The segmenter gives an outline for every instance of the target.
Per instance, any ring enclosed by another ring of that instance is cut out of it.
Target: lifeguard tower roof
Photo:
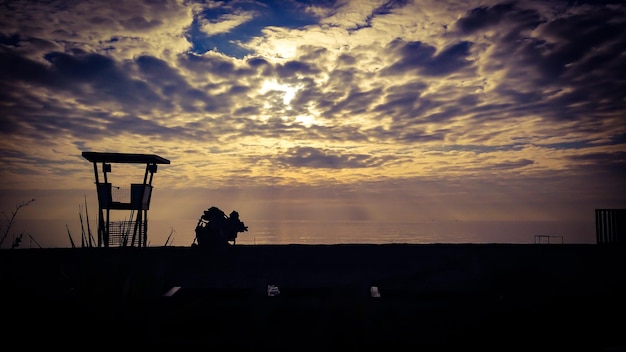
[[[94,152],[82,152],[82,156],[86,159],[91,162],[99,162],[122,163],[135,163],[158,164],[170,164],[169,160],[153,154],[144,154],[122,153]]]

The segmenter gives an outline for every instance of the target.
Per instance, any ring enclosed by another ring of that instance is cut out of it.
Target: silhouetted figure
[[[233,210],[230,214],[229,218],[227,219],[228,223],[228,232],[227,236],[229,241],[233,240],[233,244],[235,244],[238,233],[241,232],[248,231],[248,227],[239,219],[239,214],[237,211]]]
[[[195,229],[196,235],[193,246],[197,240],[197,245],[203,248],[217,248],[229,245],[229,242],[232,241],[234,245],[239,232],[247,231],[248,227],[240,220],[238,212],[232,211],[228,218],[223,211],[218,208],[213,206],[206,210],[200,218]]]

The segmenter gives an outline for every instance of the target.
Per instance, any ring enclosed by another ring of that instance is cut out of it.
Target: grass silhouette
[[[9,234],[14,223],[18,213],[20,209],[30,204],[37,199],[33,199],[26,201],[16,205],[15,209],[12,211],[10,216],[3,212],[1,213],[4,215],[6,222],[6,226],[2,234],[2,238],[0,240],[0,248],[1,248]],[[21,233],[13,237],[11,248],[17,248],[20,244],[25,233],[21,231]],[[32,238],[33,237],[29,235]]]

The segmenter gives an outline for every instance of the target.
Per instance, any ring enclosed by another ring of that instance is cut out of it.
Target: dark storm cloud
[[[10,46],[16,46],[20,41],[20,36],[17,34],[5,35],[1,33],[0,34],[0,44]]]
[[[471,60],[466,59],[469,55],[472,43],[465,41],[454,44],[440,53],[433,57],[430,63],[420,71],[423,74],[429,76],[436,76],[447,75],[471,65]]]
[[[509,3],[490,7],[481,7],[470,11],[455,24],[460,33],[478,35],[487,30],[497,30],[497,39],[493,44],[493,49],[483,68],[493,74],[504,73],[505,77],[495,91],[526,107],[519,110],[519,114],[536,113],[548,119],[565,120],[583,119],[589,116],[614,112],[623,109],[623,93],[626,89],[626,72],[621,68],[626,67],[626,57],[622,54],[626,49],[626,13],[624,7],[610,6],[585,6],[585,13],[563,16],[549,21],[535,10],[524,9],[522,4]]]
[[[428,88],[427,84],[420,82],[410,82],[405,84],[392,86],[385,89],[383,94],[384,98],[384,102],[377,104],[372,110],[380,115],[378,116],[391,118],[394,122],[402,125],[409,119],[411,123],[415,123],[417,118],[427,116],[428,111],[437,106],[431,100],[421,97],[423,91]]]
[[[13,81],[18,81],[38,84],[47,82],[49,85],[52,80],[46,67],[40,63],[23,57],[13,50],[2,47],[0,47],[0,73],[2,76],[2,80],[0,80],[0,85],[7,87],[1,90],[1,92],[7,92]]]
[[[259,57],[255,57],[247,60],[248,65],[249,65],[252,67],[256,67],[261,66],[270,65],[269,63],[266,59]]]
[[[193,54],[188,54],[179,56],[179,64],[191,71],[201,74],[206,72],[210,72],[218,76],[228,77],[235,73],[235,65],[228,59],[215,56],[201,56]]]
[[[280,64],[276,67],[276,71],[281,78],[287,78],[292,77],[299,74],[303,75],[314,74],[320,72],[315,67],[308,64],[304,62],[296,61],[287,61],[285,64]]]
[[[526,166],[531,165],[535,163],[533,160],[525,159],[521,159],[523,160],[501,162],[494,165],[490,165],[489,168],[491,170],[508,170],[522,168]]]
[[[382,117],[388,117],[392,119],[396,122],[406,119],[407,116],[416,116],[411,114],[412,111],[419,98],[419,93],[409,91],[403,94],[390,94],[385,97],[386,101],[384,103],[377,106],[374,111],[381,113]]]
[[[344,53],[343,53],[337,58],[336,62],[343,65],[352,66],[357,62],[355,57],[351,55]]]
[[[276,157],[276,161],[281,164],[286,166],[295,167],[321,168],[338,169],[361,168],[380,166],[393,158],[388,157],[382,158],[364,154],[341,154],[328,150],[309,147],[295,147],[290,149],[283,155]]]
[[[513,3],[508,3],[504,4],[499,4],[491,7],[483,6],[470,10],[462,19],[461,17],[456,24],[461,32],[468,34],[473,33],[496,25],[506,18],[507,14],[511,13],[514,8]]]
[[[141,80],[131,78],[133,61],[123,65],[107,56],[79,51],[68,53],[51,52],[45,56],[49,65],[27,59],[15,54],[11,50],[3,49],[0,53],[0,71],[6,79],[1,82],[0,102],[3,102],[2,133],[15,133],[23,128],[23,133],[42,132],[48,131],[51,137],[57,131],[67,131],[77,136],[115,135],[121,133],[138,133],[146,135],[161,135],[168,140],[167,133],[179,134],[183,132],[178,128],[165,128],[156,122],[136,117],[135,114],[149,113],[155,109],[162,111],[171,111],[177,106],[188,112],[198,111],[193,103],[202,103],[207,111],[219,105],[218,100],[197,89],[190,86],[184,78],[164,61],[148,56],[141,56],[135,61]],[[76,101],[91,107],[106,103],[112,103],[124,112],[121,116],[114,111],[104,113],[93,111],[82,117],[81,112],[69,110],[64,106],[43,100],[27,90],[28,85],[35,85],[57,93],[64,92],[74,97]],[[245,91],[243,87],[234,86],[231,90],[231,94]],[[48,106],[46,110],[41,110],[41,106]],[[35,129],[25,129],[28,125]],[[101,125],[95,128],[96,121]]]
[[[0,56],[0,67],[4,67],[3,72],[11,80],[4,80],[2,84],[5,88],[20,91],[14,96],[29,97],[30,95],[19,82],[34,84],[48,89],[65,91],[75,94],[81,101],[112,101],[120,103],[126,106],[134,106],[149,102],[154,103],[158,98],[144,82],[131,79],[114,60],[106,56],[78,51],[70,53],[51,52],[44,57],[51,65],[45,65],[5,51]],[[92,90],[89,94],[85,94],[87,86]]]
[[[422,42],[407,42],[400,39],[396,39],[389,44],[387,49],[397,54],[401,58],[380,73],[383,75],[394,75],[410,73],[412,70],[416,70],[419,74],[427,76],[439,76],[448,75],[471,65],[471,61],[467,58],[469,55],[472,43],[467,41],[462,41],[442,50],[440,53],[436,54],[437,48]]]
[[[436,48],[427,44],[420,42],[407,42],[401,39],[397,39],[388,44],[388,49],[398,54],[400,58],[392,65],[384,70],[382,74],[401,74],[407,71],[423,67],[427,65],[436,51]]]
[[[138,67],[145,77],[149,79],[152,83],[165,84],[186,85],[185,80],[176,71],[172,69],[166,61],[149,56],[143,55],[134,60]]]
[[[547,22],[546,18],[536,10],[523,7],[523,2],[519,7],[512,3],[508,3],[491,7],[482,7],[468,11],[465,17],[460,18],[452,28],[458,29],[462,35],[473,34],[484,34],[488,36],[500,38],[500,44],[505,44],[513,46],[517,46],[519,43],[529,39],[533,40],[530,31]]]
[[[125,28],[132,31],[148,31],[160,26],[164,23],[157,19],[149,20],[142,16],[132,16],[134,17],[124,20],[120,21],[120,24]]]
[[[246,106],[235,110],[234,113],[235,116],[257,116],[260,114],[260,110],[258,106],[257,105],[254,105],[250,106]]]
[[[237,95],[244,94],[250,91],[252,89],[248,86],[247,86],[235,84],[229,88],[228,93],[230,95]]]
[[[57,52],[53,52],[45,55],[45,59],[52,64],[50,71],[57,82],[63,82],[68,85],[84,83],[88,83],[96,87],[105,88],[113,88],[123,86],[128,86],[128,78],[120,69],[115,61],[109,57],[98,54],[79,52],[69,54]],[[113,89],[108,89],[111,94],[119,94],[120,92]]]
[[[543,72],[551,71],[557,73],[563,84],[575,87],[574,91],[559,98],[559,102],[566,106],[577,105],[580,114],[595,112],[617,111],[624,108],[623,93],[626,89],[626,58],[623,54],[626,50],[626,12],[601,9],[596,13],[591,13],[588,17],[574,16],[546,26],[546,34],[556,36],[559,41],[538,65]],[[572,27],[574,32],[568,36],[562,27]]]
[[[18,130],[43,132],[51,128],[49,136],[53,136],[55,132],[82,123],[93,132],[98,130],[87,127],[92,125],[87,118],[72,119],[76,112],[68,111],[62,106],[30,92],[29,86],[39,87],[61,94],[65,93],[74,96],[79,103],[94,105],[104,102],[116,102],[122,105],[133,106],[139,105],[143,102],[154,102],[157,98],[143,82],[130,80],[113,60],[101,55],[78,52],[71,54],[53,52],[45,56],[50,65],[46,65],[13,54],[4,50],[0,56],[0,70],[11,79],[3,80],[0,84],[4,93],[0,94],[0,102],[2,102],[2,124],[13,127],[2,130],[2,133],[12,133]]]
[[[200,111],[197,105],[204,106],[204,111],[218,111],[219,109],[214,107],[219,105],[215,98],[211,96],[206,92],[193,87],[188,83],[185,77],[181,75],[178,71],[169,66],[168,62],[153,57],[144,55],[135,60],[144,80],[156,91],[160,92],[163,98],[164,104],[176,103],[186,112],[191,113]],[[234,88],[230,91],[236,92]]]
[[[412,143],[438,142],[444,142],[446,136],[449,131],[447,130],[440,130],[434,133],[429,133],[422,130],[415,131],[407,130],[402,130],[398,129],[395,134],[396,135],[395,139],[398,141]]]
[[[383,92],[383,88],[375,88],[367,90],[362,90],[358,87],[354,86],[348,86],[344,88],[348,91],[340,93],[341,97],[337,100],[333,99],[339,95],[332,94],[321,98],[326,98],[322,104],[330,105],[330,108],[325,111],[323,116],[331,120],[337,117],[348,116],[354,115],[355,116],[369,111]]]

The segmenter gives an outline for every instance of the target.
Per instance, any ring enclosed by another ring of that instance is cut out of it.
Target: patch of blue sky
[[[262,30],[267,27],[278,27],[292,29],[298,28],[319,23],[317,18],[311,13],[304,11],[302,7],[293,2],[260,1],[251,3],[237,3],[237,10],[241,13],[254,13],[253,17],[228,31],[214,34],[207,34],[200,29],[203,21],[215,22],[220,21],[221,16],[233,13],[232,6],[206,9],[194,20],[186,36],[192,44],[192,52],[202,54],[210,50],[215,50],[229,56],[240,58],[252,53],[238,43],[244,43],[255,37],[263,36]]]

